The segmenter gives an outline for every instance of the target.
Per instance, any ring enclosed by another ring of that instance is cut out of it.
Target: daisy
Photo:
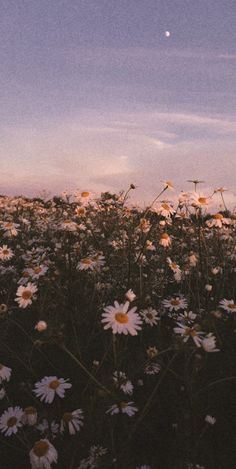
[[[196,325],[192,327],[190,327],[182,323],[178,322],[177,323],[177,327],[174,328],[174,332],[177,334],[179,334],[183,337],[183,341],[186,342],[188,341],[189,337],[191,337],[197,347],[201,347],[201,335],[203,335],[203,333],[202,331],[198,331]]]
[[[7,367],[0,363],[0,382],[5,380],[8,381],[10,380],[12,369],[8,367]]]
[[[211,333],[209,333],[203,340],[202,338],[201,344],[202,348],[207,352],[209,353],[216,352],[220,351],[220,350],[216,348],[216,337]]]
[[[145,323],[151,325],[149,326],[157,325],[157,323],[160,319],[158,316],[158,312],[154,309],[151,307],[148,308],[140,311],[140,315],[142,316]]]
[[[206,221],[206,225],[210,228],[214,227],[218,228],[222,228],[223,225],[230,225],[231,221],[230,219],[226,218],[220,213],[216,213],[216,214],[212,216],[212,218]]]
[[[76,191],[74,195],[75,195],[76,199],[77,200],[83,205],[85,205],[89,203],[94,196],[95,194],[93,192],[87,190],[83,191],[80,191],[82,192]]]
[[[133,307],[129,312],[128,309],[130,304],[128,301],[124,304],[119,304],[116,300],[113,306],[108,306],[104,309],[105,313],[102,314],[103,320],[102,318],[102,323],[105,323],[104,328],[105,330],[111,328],[113,333],[114,334],[118,333],[119,334],[124,333],[126,336],[129,332],[132,336],[137,335],[137,330],[140,330],[141,328],[142,321],[139,315],[136,313],[137,307]]]
[[[164,201],[163,201],[160,206],[155,209],[156,213],[160,215],[161,215],[166,218],[170,218],[175,212],[175,211],[171,205],[168,202]]]
[[[113,381],[117,387],[118,387],[126,394],[132,395],[133,393],[133,389],[134,389],[133,385],[130,380],[127,379],[126,374],[120,371],[115,371],[113,374]]]
[[[3,222],[2,221],[1,226],[4,231],[4,237],[13,237],[17,236],[18,232],[18,229],[17,229],[20,225],[15,223],[9,222]]]
[[[146,244],[145,246],[146,250],[151,251],[155,251],[156,249],[156,247],[154,246],[152,241],[148,240],[147,239]]]
[[[42,276],[44,276],[48,269],[48,267],[42,264],[40,265],[34,266],[34,267],[29,269],[29,273],[30,275],[33,280],[37,280]]]
[[[132,417],[138,410],[138,408],[132,405],[135,403],[131,402],[120,402],[119,404],[115,404],[110,407],[106,412],[112,415],[121,413],[124,414],[129,415],[127,416]]]
[[[6,435],[4,436],[10,436],[13,434],[17,433],[18,429],[18,428],[22,426],[22,422],[21,421],[23,414],[23,410],[18,406],[14,407],[10,407],[6,410],[4,412],[1,416],[0,419],[0,431]]]
[[[2,245],[4,246],[0,247],[0,260],[6,261],[4,260],[9,260],[14,256],[13,252],[10,248],[9,249],[7,245]]]
[[[192,205],[193,207],[200,208],[205,208],[211,202],[211,198],[210,197],[206,197],[205,195],[194,192],[191,197]]]
[[[139,227],[143,233],[148,233],[149,229],[150,231],[151,226],[150,222],[144,218],[141,218],[140,222]]]
[[[19,307],[24,308],[28,307],[27,306],[32,304],[32,300],[35,299],[34,296],[38,289],[37,286],[29,282],[26,286],[27,287],[22,286],[22,285],[18,287],[16,294],[19,297],[14,300],[19,303]]]
[[[38,322],[35,326],[35,330],[39,331],[37,332],[42,332],[46,330],[48,326],[46,322],[44,321],[38,321]]]
[[[90,257],[87,257],[80,260],[77,266],[77,270],[83,271],[84,270],[95,270],[95,263],[94,259]]]
[[[83,412],[81,409],[77,409],[72,412],[65,412],[62,417],[61,421],[60,430],[62,434],[64,432],[66,427],[68,427],[69,434],[73,435],[77,433],[76,432],[80,431],[80,429],[83,425]]]
[[[173,298],[163,300],[162,305],[163,303],[163,306],[171,311],[177,311],[180,309],[185,309],[187,306],[187,302],[185,298],[175,297],[171,297]]]
[[[169,233],[162,233],[161,237],[159,241],[159,245],[161,245],[163,247],[169,247],[171,244],[171,237],[167,234]]]
[[[51,464],[53,463],[57,463],[58,454],[57,451],[53,445],[46,439],[43,439],[36,441],[34,445],[29,454],[30,461],[32,469],[51,469]]]
[[[125,294],[126,299],[130,302],[134,301],[136,298],[136,296],[132,289],[129,289]]]
[[[171,270],[176,274],[181,274],[181,270],[179,266],[176,262],[172,261],[170,257],[167,257],[167,262]]]
[[[235,312],[236,312],[236,304],[233,300],[233,299],[230,300],[224,299],[220,301],[219,306],[220,307],[226,311],[230,313]]]
[[[61,221],[60,228],[63,230],[73,232],[77,231],[77,224],[69,219],[68,219]]]
[[[216,422],[216,418],[210,415],[206,415],[205,420],[205,422],[211,425],[214,425]]]
[[[26,425],[32,426],[36,424],[37,422],[37,410],[36,408],[32,406],[29,406],[25,408],[24,411],[22,418],[23,425],[24,424],[28,424]]]
[[[45,401],[47,403],[52,403],[54,399],[56,394],[61,398],[65,398],[65,390],[71,388],[72,384],[65,382],[68,381],[63,378],[58,378],[55,376],[46,376],[40,381],[35,383],[35,389],[33,390],[36,395],[41,401]]]

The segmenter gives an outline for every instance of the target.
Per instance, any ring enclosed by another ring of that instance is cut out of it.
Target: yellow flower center
[[[216,214],[212,217],[217,220],[219,220],[223,219],[223,215],[219,213]]]
[[[88,265],[92,263],[91,259],[87,258],[83,259],[82,258],[82,263]]]
[[[162,208],[168,211],[170,210],[170,206],[166,203],[163,203],[162,206]]]
[[[36,456],[40,458],[46,455],[48,451],[49,447],[48,443],[46,441],[40,440],[34,444],[33,450]]]
[[[167,233],[163,233],[161,237],[161,239],[169,240],[167,239],[169,239],[169,235]]]
[[[60,383],[56,378],[55,380],[51,381],[49,385],[49,388],[53,390],[55,390],[59,387]]]
[[[125,402],[120,402],[120,404],[119,405],[121,409],[124,408],[125,408],[127,407],[127,403]]]
[[[12,427],[16,425],[17,421],[17,418],[13,416],[14,417],[10,417],[7,421],[7,425],[8,427]]]
[[[172,304],[170,305],[177,306],[181,303],[180,302],[179,299],[172,299],[170,303]]]
[[[89,197],[90,193],[88,191],[84,191],[81,193],[81,197],[82,197],[84,198]]]
[[[149,319],[153,319],[154,316],[153,315],[151,312],[147,312],[149,313],[146,313],[146,317]]]
[[[24,271],[22,275],[22,277],[26,278],[30,276],[29,272],[25,271]]]
[[[1,252],[5,255],[8,255],[9,254],[9,250],[7,249],[5,249]]]
[[[198,200],[199,203],[203,205],[206,205],[207,203],[207,198],[205,197],[199,197]]]
[[[71,222],[71,220],[67,219],[66,221],[65,219],[63,223],[66,224],[70,224]]]
[[[116,321],[122,324],[124,324],[128,323],[129,319],[127,314],[122,312],[119,312],[115,314],[115,317]]]
[[[72,413],[68,412],[66,412],[64,413],[62,418],[65,423],[69,423],[73,418]]]
[[[6,229],[11,229],[13,227],[12,223],[7,223],[5,226]]]
[[[228,306],[230,309],[235,309],[236,308],[236,304],[234,303],[229,303]]]
[[[25,301],[26,300],[30,299],[32,296],[32,292],[29,290],[25,290],[24,292],[23,290],[22,297]]]
[[[39,266],[37,267],[35,267],[34,270],[35,273],[38,274],[42,272],[42,268]]]

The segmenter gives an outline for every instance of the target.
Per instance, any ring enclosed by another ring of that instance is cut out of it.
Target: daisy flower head
[[[92,191],[86,190],[82,191],[76,191],[74,195],[75,195],[76,200],[80,202],[82,205],[86,205],[93,199],[95,195]]]
[[[0,260],[4,261],[8,261],[9,260],[14,256],[13,252],[10,248],[9,249],[7,245],[2,245],[4,246],[0,247]]]
[[[205,208],[210,204],[211,200],[211,198],[204,195],[200,193],[194,192],[193,194],[192,192],[191,198],[192,206],[196,208]]]
[[[120,371],[115,371],[113,374],[113,381],[116,386],[122,390],[125,394],[132,395],[133,393],[133,385],[130,380],[127,379],[126,374]]]
[[[125,294],[126,299],[130,302],[134,301],[136,299],[136,295],[133,291],[132,289],[129,289]]]
[[[171,244],[171,237],[167,234],[169,233],[164,232],[164,234],[163,232],[159,241],[159,245],[161,245],[163,247],[169,247]]]
[[[213,215],[212,218],[206,221],[206,225],[210,228],[214,227],[218,228],[222,228],[223,225],[230,225],[231,221],[230,219],[226,218],[220,213],[217,213]]]
[[[220,301],[219,306],[221,308],[225,310],[226,312],[231,313],[236,312],[236,304],[233,300],[233,299],[230,300],[224,299]]]
[[[66,381],[69,381],[62,378],[58,378],[55,376],[51,376],[47,377],[47,376],[40,381],[35,383],[35,389],[33,390],[36,395],[40,400],[50,404],[52,403],[55,397],[55,395],[57,395],[61,398],[65,398],[65,390],[71,388],[72,386],[71,384]]]
[[[68,428],[69,434],[72,435],[76,434],[76,432],[80,431],[80,430],[83,425],[83,419],[84,419],[83,415],[83,411],[81,409],[77,409],[72,412],[65,412],[62,417],[61,421],[60,430],[62,434],[64,432],[66,428]]]
[[[18,232],[18,227],[21,225],[11,222],[3,222],[2,221],[1,226],[4,231],[4,237],[13,237],[17,236]]]
[[[10,380],[12,369],[8,367],[7,367],[0,363],[0,383],[5,380],[8,381]]]
[[[220,351],[220,350],[216,348],[216,337],[211,333],[209,333],[206,337],[202,339],[201,344],[202,348],[207,352],[209,353],[216,352]]]
[[[29,273],[31,278],[34,280],[38,280],[40,277],[44,276],[48,269],[48,267],[44,265],[40,264],[42,265],[37,265],[32,268],[29,269]]]
[[[0,431],[6,435],[4,436],[11,436],[12,434],[16,434],[18,430],[22,425],[22,422],[23,410],[18,406],[14,407],[10,407],[6,410],[4,412],[1,416],[0,419]]]
[[[177,311],[180,309],[185,309],[187,306],[187,302],[185,298],[181,297],[171,297],[173,298],[163,300],[162,305],[163,303],[163,306],[171,311]]]
[[[168,202],[166,201],[164,201],[155,209],[156,213],[164,217],[165,218],[170,218],[175,212],[172,205]]]
[[[138,408],[134,406],[133,407],[134,402],[121,402],[118,404],[114,404],[105,412],[111,415],[119,414],[120,413],[128,415],[130,417],[132,417],[138,410]]]
[[[28,424],[26,425],[32,426],[36,424],[37,423],[37,419],[38,415],[37,414],[37,410],[36,408],[32,406],[27,406],[29,407],[24,408],[24,412],[22,418],[23,425],[24,424]]]
[[[205,422],[209,424],[210,425],[214,425],[216,422],[216,418],[210,415],[206,415],[205,420]]]
[[[16,302],[18,302],[20,308],[26,308],[27,306],[32,304],[32,300],[35,299],[35,293],[36,293],[38,289],[37,286],[30,282],[25,286],[25,287],[21,285],[18,288],[16,294],[18,298],[15,299]]]
[[[58,454],[57,451],[53,445],[46,439],[42,439],[37,441],[36,441],[34,445],[29,454],[30,461],[31,467],[33,469],[51,469],[51,464],[53,463],[57,463]]]
[[[157,325],[157,324],[160,319],[160,317],[158,317],[158,312],[154,309],[151,307],[148,308],[140,311],[140,315],[142,316],[144,322],[152,327],[153,325]]]
[[[147,375],[154,375],[158,374],[161,370],[161,366],[158,362],[152,361],[151,362],[150,360],[146,362],[144,368],[144,373]]]
[[[140,316],[136,313],[137,307],[134,307],[128,310],[130,304],[128,300],[125,304],[119,304],[116,300],[113,306],[108,306],[103,310],[105,311],[102,315],[102,323],[104,323],[104,330],[111,328],[114,335],[115,334],[120,334],[122,333],[126,335],[129,334],[133,336],[137,335],[137,331],[141,329],[142,320],[141,320]]]
[[[197,347],[201,347],[201,341],[202,341],[201,337],[203,334],[203,332],[198,330],[198,326],[196,325],[191,326],[193,327],[189,327],[189,326],[179,322],[177,322],[177,327],[174,328],[174,332],[181,335],[183,339],[183,342],[187,342],[190,336],[192,338],[194,342]]]

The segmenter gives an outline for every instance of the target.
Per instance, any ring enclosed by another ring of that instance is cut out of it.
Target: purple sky
[[[128,186],[130,182],[138,185],[137,198],[148,203],[162,185],[161,179],[172,179],[178,191],[192,188],[186,179],[199,178],[205,180],[202,191],[223,186],[231,190],[227,195],[235,205],[236,139],[236,0],[16,0],[2,0],[0,22],[0,131],[1,193],[34,195],[44,188],[56,194],[64,189],[93,189],[99,192],[106,190],[117,191]],[[165,36],[166,30],[170,31],[170,37]]]

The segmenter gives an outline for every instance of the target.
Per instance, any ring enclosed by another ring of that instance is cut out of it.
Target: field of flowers
[[[177,205],[170,202],[171,182],[165,182],[154,202],[144,210],[128,204],[129,195],[136,188],[132,183],[128,190],[117,195],[106,192],[97,198],[87,191],[51,198],[0,197],[0,469],[91,469],[232,469],[236,467],[235,447],[236,335],[235,315],[236,311],[236,214],[226,210],[222,187],[208,197],[197,192],[180,193]],[[212,199],[221,201],[220,210],[211,209]]]

